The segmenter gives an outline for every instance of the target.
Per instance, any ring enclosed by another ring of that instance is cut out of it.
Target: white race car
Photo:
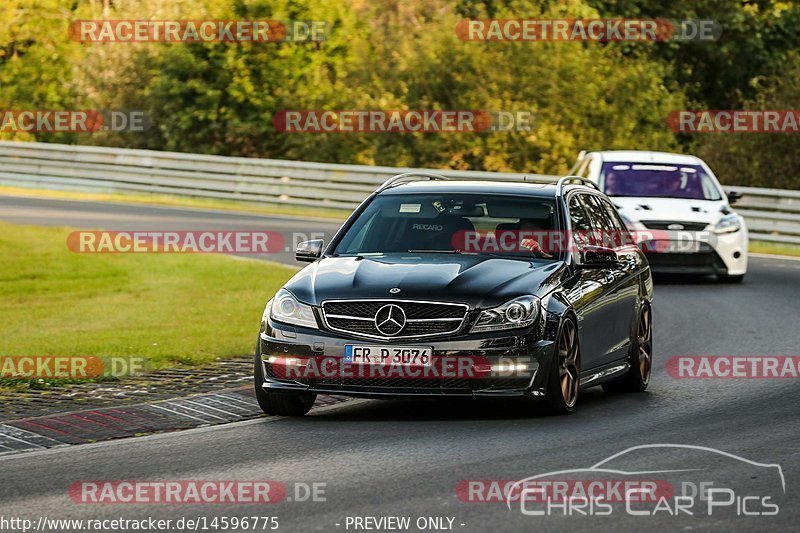
[[[740,282],[746,274],[748,258],[748,234],[744,219],[729,206],[740,198],[740,194],[733,192],[726,195],[714,174],[704,161],[694,156],[648,151],[600,151],[581,153],[571,174],[587,178],[597,183],[612,200],[630,229],[638,236],[649,237],[645,250],[654,273],[716,274],[723,281]]]

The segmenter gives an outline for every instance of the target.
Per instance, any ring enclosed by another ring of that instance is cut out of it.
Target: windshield
[[[547,234],[556,229],[555,203],[553,199],[502,195],[440,194],[390,194],[375,198],[347,231],[335,249],[334,255],[363,255],[393,253],[463,253],[497,255],[548,260],[555,259],[555,255],[542,250],[533,238],[538,234]]]
[[[695,165],[675,165],[613,162],[603,164],[601,174],[600,187],[609,196],[681,198],[700,200],[721,200],[720,192],[714,181],[705,172],[702,167]]]

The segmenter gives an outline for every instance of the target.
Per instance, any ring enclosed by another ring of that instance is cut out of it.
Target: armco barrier
[[[233,157],[46,143],[0,141],[0,185],[93,192],[159,193],[194,197],[349,210],[355,206],[380,184],[393,175],[415,169]],[[743,197],[735,207],[747,220],[752,239],[800,244],[800,191],[729,186],[725,188],[743,193]],[[433,170],[448,177],[493,180],[526,180],[539,183],[552,182],[557,176],[530,174],[443,170]]]

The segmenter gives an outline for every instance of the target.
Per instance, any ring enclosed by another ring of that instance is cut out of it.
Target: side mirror
[[[312,262],[321,257],[323,249],[323,240],[302,241],[297,247],[295,257],[297,261],[304,262]]]
[[[580,258],[577,264],[578,267],[587,269],[596,268],[609,268],[619,265],[619,259],[615,250],[611,248],[596,246],[586,246],[580,254]]]
[[[734,204],[743,197],[743,194],[739,192],[733,191],[728,191],[727,196],[729,204]]]

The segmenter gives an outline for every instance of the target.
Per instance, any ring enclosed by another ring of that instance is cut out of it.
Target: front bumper
[[[691,253],[675,253],[668,251],[659,251],[659,246],[646,243],[643,248],[653,273],[666,274],[694,274],[701,275],[714,274],[723,276],[728,275],[743,275],[747,272],[748,252],[748,238],[746,228],[737,232],[726,234],[715,234],[708,232],[698,232],[694,235],[690,232],[665,232],[670,241],[679,244],[678,248],[687,246],[696,240],[699,248]]]
[[[708,245],[704,245],[699,252],[688,253],[650,252],[645,254],[647,258],[653,273],[664,274],[708,274],[727,275],[728,271],[725,264],[715,250]]]
[[[542,326],[515,331],[397,342],[392,344],[402,346],[432,346],[434,363],[438,359],[477,358],[490,364],[526,360],[528,369],[520,372],[473,376],[408,377],[327,375],[304,376],[287,380],[287,375],[275,370],[268,360],[271,356],[297,358],[303,360],[311,358],[331,358],[341,362],[346,345],[383,345],[391,347],[392,343],[380,343],[341,336],[327,331],[301,328],[270,321],[266,329],[259,337],[259,350],[264,379],[263,387],[274,390],[304,391],[373,398],[388,397],[431,396],[543,396],[545,392],[545,377],[553,358],[554,344],[552,340],[542,340]]]

